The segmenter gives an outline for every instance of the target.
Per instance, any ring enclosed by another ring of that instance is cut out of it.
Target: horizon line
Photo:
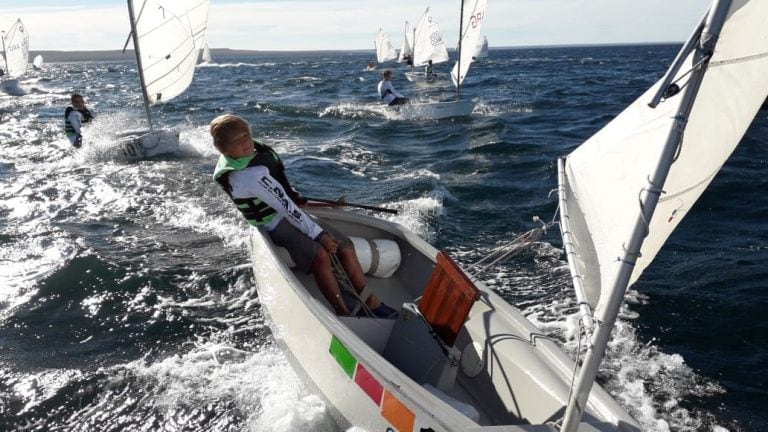
[[[669,45],[682,44],[683,41],[659,41],[655,42],[618,42],[596,43],[570,44],[548,44],[526,45],[497,46],[489,47],[489,50],[522,49],[533,48],[551,48],[574,47],[626,46],[655,45]],[[375,49],[365,48],[337,49],[296,49],[274,50],[230,48],[220,48],[208,47],[212,51],[230,51],[243,52],[266,53],[300,53],[323,52],[366,52],[375,53]],[[34,53],[50,52],[61,53],[125,53],[133,52],[133,48],[124,50],[120,49],[82,50],[34,49],[29,51],[30,55]],[[455,52],[456,48],[448,48],[448,52]]]

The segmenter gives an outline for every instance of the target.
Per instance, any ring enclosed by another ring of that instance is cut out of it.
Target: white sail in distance
[[[398,62],[402,63],[405,62],[404,56],[411,56],[412,54],[413,40],[412,42],[413,36],[410,27],[410,25],[408,21],[405,22],[404,37],[402,47],[399,54]]]
[[[604,308],[618,270],[617,257],[621,256],[633,225],[640,216],[639,198],[647,194],[649,175],[659,163],[661,151],[675,124],[683,93],[696,59],[694,50],[685,60],[673,82],[682,90],[679,94],[663,99],[654,109],[647,105],[662,83],[657,83],[601,130],[565,158],[564,192],[573,252],[569,257],[575,277],[582,280],[589,301],[598,316]],[[768,28],[764,25],[768,12],[768,1],[733,0],[707,69],[687,120],[681,142],[664,184],[657,186],[663,191],[648,225],[648,233],[629,279],[629,284],[634,283],[715,176],[742,138],[768,93]]]
[[[396,49],[394,48],[385,32],[381,29],[380,29],[375,40],[375,45],[377,58],[377,62],[381,63],[392,60],[397,59],[398,55]]]
[[[148,0],[127,0],[133,17],[134,45],[140,70],[141,83],[149,104],[170,100],[184,92],[191,82],[194,74],[194,68],[200,48],[196,47],[189,12],[185,7],[196,5],[198,1],[187,1],[183,2]]]
[[[449,58],[443,36],[436,21],[432,16],[430,8],[428,6],[415,28],[413,44],[413,64],[415,67],[427,65],[430,59],[435,64],[446,62]]]
[[[486,36],[483,36],[481,41],[475,46],[475,50],[472,56],[473,62],[477,59],[484,58],[488,56],[488,41]]]
[[[202,62],[206,63],[210,63],[212,62],[212,58],[210,50],[207,44],[206,44],[203,49],[201,58]]]
[[[41,69],[44,63],[44,61],[42,55],[36,55],[33,60],[32,65],[33,63],[34,68],[39,69]]]
[[[454,85],[460,86],[467,74],[471,64],[475,48],[480,41],[483,22],[486,16],[487,0],[464,0],[462,4],[462,33],[460,37],[460,47],[459,58],[451,73],[451,77]]]
[[[5,58],[5,64],[4,66],[7,77],[12,78],[19,77],[25,73],[28,66],[29,36],[26,28],[20,19],[19,18],[5,34],[2,41]]]

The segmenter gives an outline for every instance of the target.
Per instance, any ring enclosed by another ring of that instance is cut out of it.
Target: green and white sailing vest
[[[251,155],[235,159],[221,155],[213,174],[214,179],[234,202],[249,224],[253,226],[259,226],[269,223],[278,214],[276,210],[257,197],[241,198],[233,198],[232,193],[232,188],[229,182],[229,173],[255,166],[263,166],[268,169],[270,176],[277,180],[295,204],[302,205],[307,201],[292,188],[285,175],[283,164],[276,152],[268,146],[254,141],[255,152]]]

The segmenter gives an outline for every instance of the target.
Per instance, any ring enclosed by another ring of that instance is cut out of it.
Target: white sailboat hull
[[[118,135],[118,146],[122,154],[127,158],[137,160],[151,158],[159,155],[177,152],[179,148],[179,132],[173,129],[160,129],[151,131],[147,130],[126,131]]]
[[[388,118],[395,120],[434,119],[469,116],[472,112],[475,106],[475,102],[468,100],[461,100],[457,101],[427,102],[423,103],[415,102],[403,105],[389,106],[386,109],[386,114]]]
[[[448,76],[443,74],[432,74],[429,76],[424,72],[406,72],[405,75],[407,79],[411,82],[418,83],[436,83],[448,80]]]
[[[306,383],[324,398],[335,421],[343,428],[354,426],[367,430],[422,431],[498,431],[503,424],[505,431],[555,431],[548,423],[560,415],[567,400],[573,364],[566,354],[552,341],[535,336],[540,333],[521,313],[480,283],[481,299],[475,303],[454,345],[470,361],[473,346],[486,347],[480,362],[466,361],[466,366],[450,365],[442,353],[428,359],[436,370],[448,368],[453,373],[443,373],[439,385],[443,395],[438,396],[404,371],[409,362],[422,360],[431,353],[426,345],[403,350],[393,340],[407,343],[421,335],[401,326],[403,311],[399,320],[336,316],[319,291],[311,275],[290,268],[275,246],[256,229],[251,229],[251,257],[260,301],[275,338]],[[368,286],[390,306],[406,304],[420,296],[435,264],[437,250],[400,225],[359,214],[334,209],[316,209],[312,213],[347,234],[370,239],[390,239],[398,244],[403,260],[397,271],[389,278],[368,278]],[[590,399],[584,431],[640,430],[635,421],[600,388],[596,386]],[[428,344],[433,337],[425,332]]]

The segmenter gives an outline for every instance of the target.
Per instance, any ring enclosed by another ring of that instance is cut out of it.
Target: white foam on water
[[[246,430],[255,432],[330,431],[337,430],[324,404],[319,397],[308,392],[287,361],[283,353],[271,345],[263,346],[253,352],[242,351],[226,345],[210,343],[204,343],[186,354],[173,356],[146,366],[143,361],[133,362],[127,366],[138,378],[148,380],[157,393],[153,396],[155,408],[163,412],[170,412],[191,407],[206,407],[223,400],[232,401],[236,409],[245,416]]]
[[[326,107],[318,115],[319,117],[334,116],[348,119],[363,118],[367,118],[386,115],[386,106],[378,103],[371,103],[363,104],[348,102],[343,102]]]
[[[389,220],[400,224],[404,226],[429,242],[435,237],[435,231],[429,221],[430,218],[441,215],[443,210],[442,198],[435,196],[431,196],[410,200],[400,201],[389,203],[389,207],[396,208],[400,212],[396,215],[379,216],[383,219]]]
[[[225,208],[226,212],[222,214],[211,214],[210,210],[191,200],[173,201],[165,201],[153,210],[155,218],[164,225],[191,230],[204,234],[214,235],[221,238],[226,247],[244,249],[248,244],[247,230],[248,226],[234,206],[228,204],[228,200],[222,192],[220,199],[221,207]]]
[[[403,180],[414,179],[429,178],[437,180],[440,180],[441,178],[440,174],[434,172],[429,169],[425,168],[421,168],[414,170],[410,170],[398,173],[394,173],[389,179],[394,180]]]
[[[213,164],[220,154],[213,145],[213,141],[210,135],[208,125],[202,125],[200,126],[192,126],[181,130],[180,135],[180,149],[183,154],[206,157],[212,159]]]

